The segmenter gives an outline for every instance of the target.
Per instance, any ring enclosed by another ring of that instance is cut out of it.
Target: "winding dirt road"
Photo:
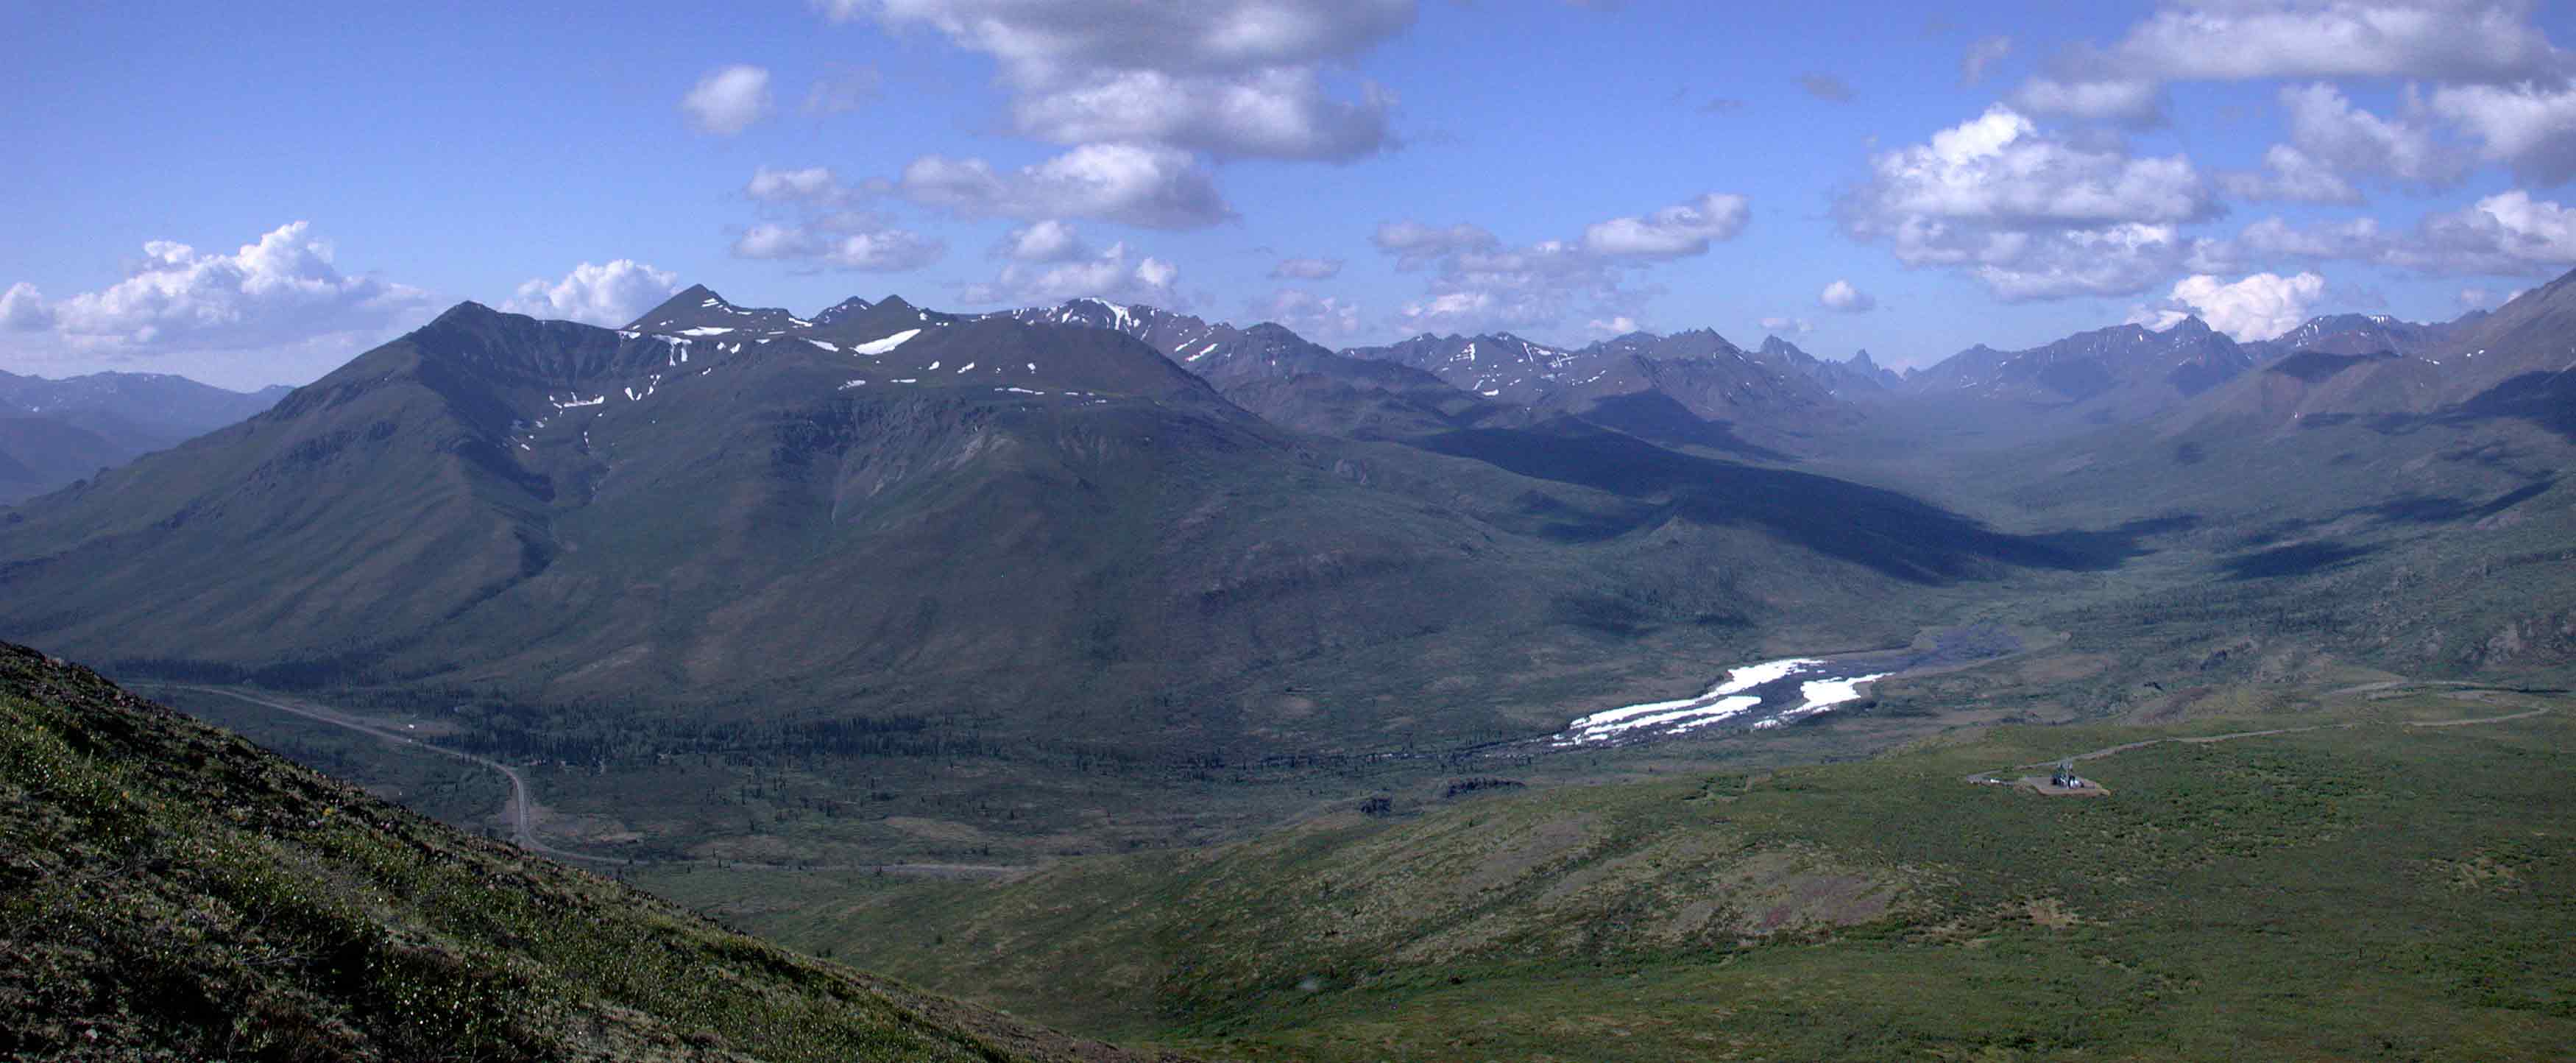
[[[380,739],[478,765],[499,773],[509,782],[510,794],[502,814],[511,827],[511,842],[528,851],[557,859],[600,864],[668,867],[683,865],[755,870],[806,871],[871,871],[919,877],[974,878],[1005,878],[1034,870],[1026,866],[936,863],[829,865],[798,865],[711,859],[656,860],[576,852],[547,845],[534,833],[531,788],[519,770],[498,761],[430,743],[377,723],[316,705],[288,703],[224,688],[183,684],[135,683],[127,685],[170,690],[181,690],[226,697],[307,719],[360,732]]]
[[[2061,758],[2080,762],[2167,743],[2210,744],[2249,738],[2364,726],[2360,721],[2229,733],[2217,735],[2152,739],[2121,744]],[[2550,707],[2542,706],[2517,713],[2492,717],[2438,721],[2398,721],[2393,725],[2406,728],[2453,727],[2499,723],[2545,715],[2551,711]],[[2047,760],[1970,774],[1963,779],[1971,784],[1994,785],[2003,783],[1994,776],[2003,772],[2056,766],[2061,760]],[[2362,693],[2408,685],[2404,683],[2388,682],[2348,688],[2330,694]],[[2446,686],[2463,686],[2467,684],[2436,682],[2417,685]]]
[[[611,863],[626,863],[626,858],[580,853],[548,846],[532,830],[532,805],[528,783],[516,768],[488,758],[418,740],[399,731],[318,706],[292,704],[216,687],[151,683],[163,689],[176,689],[231,698],[318,722],[357,731],[392,742],[475,764],[500,773],[509,783],[510,795],[504,807],[504,819],[510,826],[512,843],[530,851],[561,859]]]

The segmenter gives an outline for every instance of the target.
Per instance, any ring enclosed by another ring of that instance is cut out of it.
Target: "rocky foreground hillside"
[[[124,692],[91,672],[0,642],[0,1056],[11,1059],[938,1060],[1141,1060],[1111,1046],[1074,1039],[750,940],[630,888],[443,827]]]

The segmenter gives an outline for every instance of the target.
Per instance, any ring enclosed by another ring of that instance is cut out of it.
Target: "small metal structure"
[[[2085,788],[2089,783],[2076,774],[2072,757],[2060,761],[2050,781],[2052,786],[2070,789]]]

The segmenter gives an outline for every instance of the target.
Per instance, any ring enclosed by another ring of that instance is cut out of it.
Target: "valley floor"
[[[1477,798],[1391,820],[1338,816],[1200,854],[1076,861],[1004,886],[817,879],[796,885],[714,872],[645,876],[648,886],[766,935],[1094,1033],[1116,1033],[1219,1059],[2540,1059],[2576,1042],[2576,761],[2564,695],[2387,685],[2325,696],[2295,714],[2159,726],[2005,727],[1869,761]],[[2113,792],[2098,801],[2062,801],[1961,779],[2075,754]]]

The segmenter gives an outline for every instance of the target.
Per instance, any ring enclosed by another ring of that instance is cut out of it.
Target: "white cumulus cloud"
[[[2330,167],[2291,145],[2276,144],[2267,149],[2263,167],[2257,171],[2232,171],[2215,174],[2215,180],[2221,190],[2241,199],[2343,204],[2358,204],[2363,197],[2352,185]]]
[[[747,196],[764,202],[827,205],[853,198],[853,192],[841,185],[830,168],[817,166],[793,170],[774,170],[762,165],[744,188]]]
[[[1159,143],[1226,155],[1297,159],[1346,160],[1375,152],[1390,141],[1386,118],[1393,96],[1372,85],[1355,102],[1333,99],[1313,69],[1295,68],[1251,72],[1224,78],[1183,77],[1144,69],[1102,74],[1056,91],[1023,97],[1013,105],[1017,128],[1032,136],[1063,144],[1112,141]]]
[[[0,328],[18,331],[35,331],[51,328],[55,322],[55,315],[44,299],[39,289],[27,282],[15,282],[0,297]]]
[[[676,274],[628,259],[617,259],[600,265],[584,261],[558,280],[532,279],[522,283],[500,309],[545,319],[568,320],[609,327],[627,324],[669,297],[680,288]]]
[[[2280,78],[2406,78],[2495,85],[2564,77],[2566,59],[2534,22],[2532,0],[2168,0],[2110,45],[2072,48],[2015,93],[2016,103],[2035,112],[2142,121],[2157,118],[2162,85],[2186,81],[2235,81]]]
[[[1010,262],[992,281],[970,284],[962,291],[965,301],[978,304],[1053,305],[1073,298],[1091,297],[1177,309],[1183,301],[1177,289],[1178,269],[1167,261],[1131,252],[1125,243],[1118,243],[1089,258],[1053,263]]]
[[[332,246],[314,234],[308,222],[298,221],[277,228],[231,254],[207,253],[170,240],[145,243],[145,256],[114,286],[48,301],[32,285],[14,284],[0,304],[0,314],[14,330],[54,329],[67,343],[139,353],[186,349],[236,349],[295,342],[322,335],[373,329],[424,303],[427,296],[418,289],[373,278],[344,276],[334,267]]]
[[[2072,224],[2165,223],[2205,220],[2220,211],[2193,165],[2185,157],[2133,158],[2120,151],[2084,146],[2042,134],[2031,120],[2000,104],[1979,117],[1937,133],[1926,143],[1882,153],[1871,159],[1872,179],[1853,206],[1872,224],[1916,218],[1959,220],[2022,228]]]
[[[927,155],[908,163],[894,187],[897,193],[919,204],[947,210],[965,218],[1008,217],[1032,220],[1051,218],[1095,218],[1151,228],[1182,229],[1210,226],[1235,216],[1204,169],[1186,152],[1135,144],[1094,144],[1081,146],[1035,165],[1004,173],[983,160]]]
[[[797,226],[763,223],[752,226],[733,244],[732,253],[739,258],[765,260],[801,260],[839,269],[862,272],[899,272],[927,266],[945,256],[945,243],[915,232],[886,226],[870,215],[852,213],[835,216]]]
[[[1393,99],[1366,83],[1350,95],[1333,92],[1320,75],[1326,64],[1343,64],[1413,24],[1415,0],[1192,0],[1186,3],[1070,3],[1039,0],[823,0],[817,6],[836,21],[871,20],[891,29],[929,28],[957,46],[994,57],[1011,100],[1011,121],[1021,134],[1058,143],[1144,142],[1228,156],[1345,160],[1376,152],[1392,143],[1388,118]]]
[[[993,251],[996,256],[1022,262],[1041,263],[1062,262],[1091,257],[1096,253],[1082,241],[1074,227],[1059,220],[1047,219],[1010,230]]]
[[[2292,145],[2306,158],[2316,160],[2340,173],[2380,175],[2417,186],[2440,187],[2456,183],[2468,169],[2463,153],[2440,141],[2429,123],[2404,117],[2389,120],[2354,107],[2342,93],[2327,83],[2284,88],[2279,97],[2288,116]]]
[[[2384,257],[2392,264],[2434,273],[2511,275],[2563,270],[2576,264],[2576,210],[2552,201],[2538,199],[2518,189],[2481,199],[2467,208],[2426,217],[2412,239],[2395,246]]]
[[[2557,53],[2531,19],[2534,5],[2526,0],[2189,0],[2164,4],[2097,59],[2119,72],[2171,80],[2237,80],[2302,77],[2415,77],[2467,81],[2511,81],[2552,72]]]
[[[1279,261],[1268,275],[1273,279],[1316,280],[1329,279],[1339,274],[1344,265],[1344,260],[1308,257],[1292,257]]]
[[[746,64],[736,64],[711,71],[700,79],[682,98],[679,105],[692,127],[702,132],[728,136],[739,133],[771,112],[773,102],[769,84],[772,75],[764,68]]]
[[[2137,158],[2110,144],[2082,143],[2048,135],[2017,110],[1998,104],[1974,119],[1936,133],[1925,143],[1881,152],[1870,159],[1871,180],[1841,197],[1835,209],[1846,232],[1859,240],[1885,242],[1904,265],[1963,268],[2004,300],[2131,294],[2155,284],[2194,254],[2198,242],[2180,235],[2178,224],[2211,219],[2224,212],[2207,182],[2184,156]]]
[[[2328,288],[2325,278],[2310,271],[2286,277],[2271,273],[2257,273],[2231,282],[2206,274],[2189,275],[2176,283],[2168,296],[2170,303],[2195,313],[2212,328],[2242,343],[2275,338],[2309,319]]]
[[[2430,108],[2481,141],[2481,158],[2509,165],[2521,181],[2538,186],[2557,185],[2576,177],[2576,83],[2564,78],[2511,85],[2440,86],[2432,94]]]
[[[1247,304],[1248,314],[1256,319],[1274,322],[1312,340],[1348,340],[1356,338],[1362,330],[1362,316],[1360,307],[1337,298],[1321,296],[1301,289],[1285,288],[1276,291],[1266,299],[1257,299]]]
[[[2374,218],[2362,217],[2297,227],[2276,216],[2251,223],[2234,240],[2241,251],[2269,259],[2371,259],[2382,253],[2388,245],[2388,238]]]
[[[1859,290],[1846,279],[1837,279],[1826,286],[1819,294],[1818,303],[1825,308],[1846,313],[1863,313],[1874,309],[1877,304],[1875,297]]]
[[[1750,210],[1743,196],[1711,192],[1651,213],[1613,218],[1588,225],[1579,239],[1551,239],[1509,247],[1484,227],[1468,223],[1439,226],[1408,220],[1380,224],[1371,242],[1404,270],[1436,265],[1424,297],[1400,304],[1393,320],[1410,330],[1476,331],[1552,327],[1579,313],[1601,321],[1634,316],[1659,289],[1632,287],[1630,281],[1656,263],[1710,252],[1713,243],[1733,238],[1744,226]]]
[[[1460,223],[1448,226],[1433,226],[1410,220],[1380,223],[1370,239],[1379,250],[1394,256],[1400,269],[1415,269],[1444,257],[1466,251],[1488,250],[1499,246],[1500,240],[1484,228],[1468,223]]]
[[[2258,261],[2318,261],[2341,260],[2371,263],[2429,275],[2525,276],[2562,271],[2576,265],[2576,209],[2516,189],[2483,198],[2464,208],[2427,214],[2408,229],[2386,229],[2370,216],[2295,225],[2275,216],[2254,222],[2226,244],[2224,258]]]
[[[1613,218],[1586,227],[1583,246],[1596,255],[1645,259],[1668,259],[1705,254],[1713,241],[1729,240],[1742,231],[1749,215],[1748,202],[1744,196],[1711,192],[1687,202],[1658,210],[1649,215]]]
[[[2063,80],[2052,77],[2035,77],[2025,82],[2011,94],[2012,103],[2022,111],[2133,125],[2153,125],[2163,122],[2163,88],[2158,82],[2137,78],[2114,78]]]

